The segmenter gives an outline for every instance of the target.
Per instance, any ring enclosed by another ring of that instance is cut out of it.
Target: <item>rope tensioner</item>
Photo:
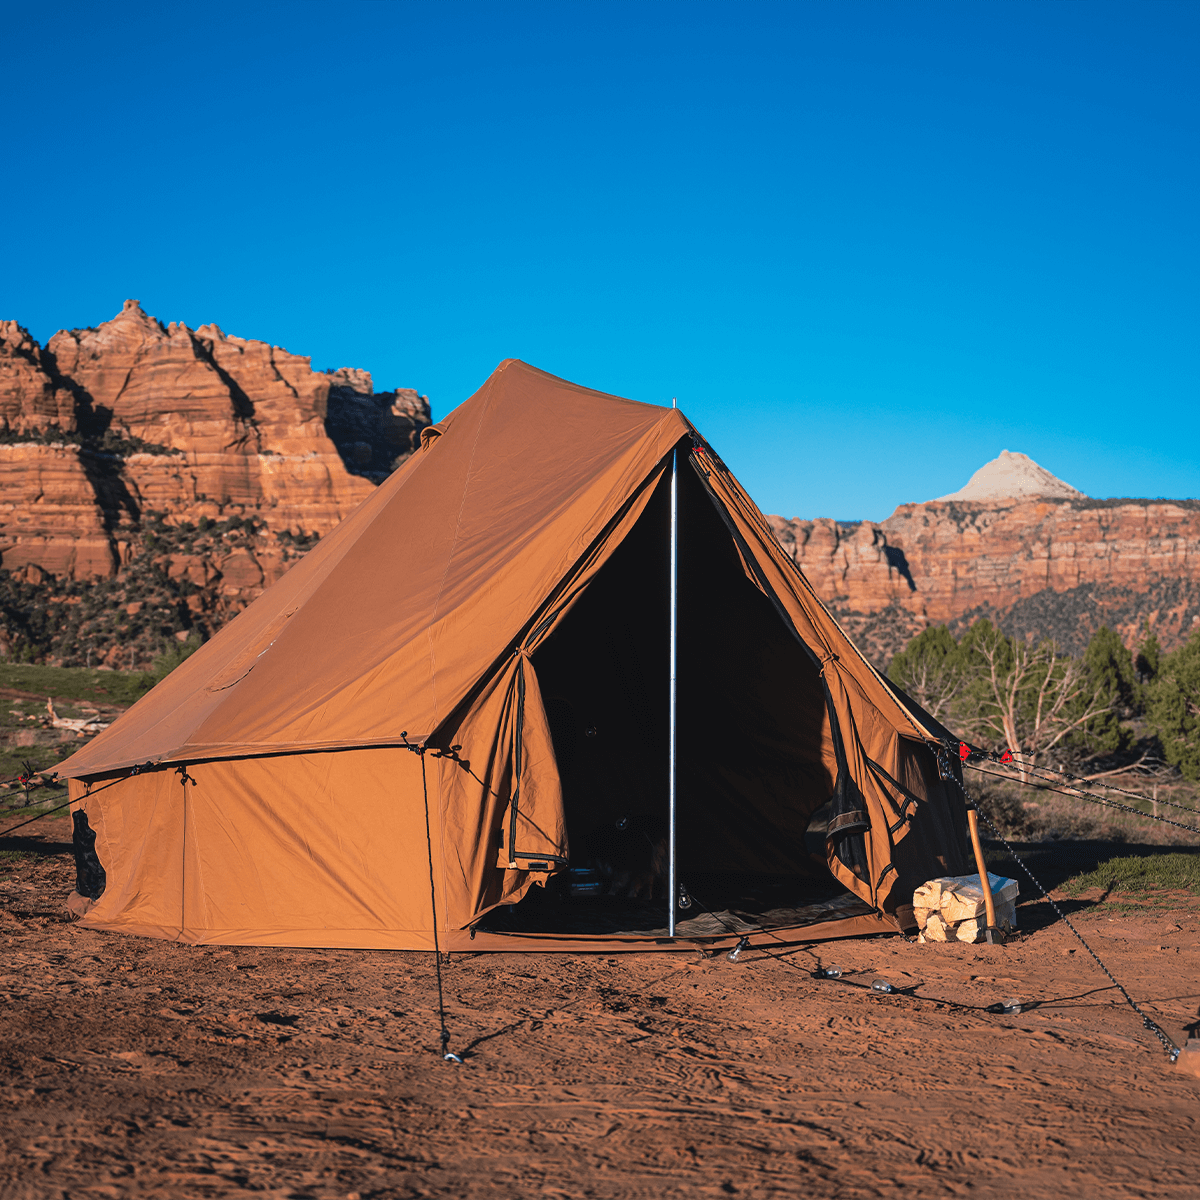
[[[980,761],[1015,767],[1027,775],[1034,774],[1040,783],[1025,779],[1021,781],[1023,786],[1081,799],[1199,834],[1200,828],[1182,823],[1160,815],[1142,810],[1096,794],[1081,785],[1092,781],[1057,768],[1046,767],[1017,758],[1007,747],[1000,753],[985,751],[964,742],[958,742],[958,752],[961,763],[982,774],[1003,778],[1011,777],[979,766]],[[1100,788],[1145,801],[1146,797],[1115,785],[1100,783]],[[1199,810],[1164,799],[1153,802],[1200,816]],[[1066,788],[1053,786],[1052,776],[1079,782],[1067,783]],[[950,779],[954,776],[943,768],[941,778]],[[939,764],[943,759],[939,753]]]

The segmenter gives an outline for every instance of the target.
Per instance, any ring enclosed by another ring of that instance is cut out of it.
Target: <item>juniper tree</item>
[[[1142,639],[1139,645],[1135,666],[1139,681],[1143,684],[1152,683],[1159,673],[1161,661],[1161,650],[1156,634],[1152,631],[1148,617],[1143,619]]]
[[[1111,704],[1080,729],[1078,741],[1090,749],[1112,753],[1127,748],[1131,739],[1130,730],[1121,724],[1121,716],[1132,716],[1138,697],[1132,656],[1116,632],[1102,625],[1088,642],[1083,661],[1091,697],[1101,699],[1108,697]]]
[[[1165,757],[1188,779],[1200,781],[1200,629],[1196,629],[1182,647],[1162,657],[1156,677],[1148,690],[1148,716],[1162,743]]]

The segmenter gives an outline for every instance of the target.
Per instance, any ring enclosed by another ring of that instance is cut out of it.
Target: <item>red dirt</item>
[[[0,938],[5,976],[0,1009],[0,1196],[17,1200],[107,1197],[438,1197],[794,1195],[825,1197],[1194,1197],[1200,1175],[1200,1080],[1169,1066],[1161,1049],[1045,904],[1022,904],[1019,918],[1032,931],[1010,946],[920,946],[895,938],[829,943],[769,956],[753,950],[736,963],[691,953],[608,956],[456,955],[445,970],[452,1047],[467,1058],[458,1068],[437,1059],[436,990],[428,954],[195,947],[90,932],[64,920],[62,903],[73,882],[66,820],[32,825],[38,856],[0,862]],[[1176,906],[1130,912],[1119,906],[1074,902],[1081,929],[1131,991],[1180,1043],[1200,1004],[1200,904],[1182,896]],[[1039,1004],[1017,1016],[989,1015],[985,1007],[1013,995]],[[818,959],[847,971],[841,982],[811,978]],[[886,996],[868,990],[877,975],[912,993]]]

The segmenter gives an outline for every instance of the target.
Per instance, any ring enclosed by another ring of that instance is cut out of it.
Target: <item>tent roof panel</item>
[[[441,425],[441,431],[293,569],[118,722],[59,768],[65,776],[93,775],[139,762],[398,741],[401,731],[429,734],[501,655],[548,595],[689,427],[676,410],[608,396],[555,378],[516,360],[508,360]]]

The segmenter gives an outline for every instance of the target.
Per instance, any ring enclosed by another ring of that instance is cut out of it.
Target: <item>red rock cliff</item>
[[[419,432],[430,420],[428,401],[410,389],[375,394],[370,373],[356,369],[316,372],[308,359],[265,343],[227,335],[216,326],[162,325],[129,300],[117,317],[93,329],[59,331],[43,349],[14,321],[0,322],[0,563],[6,578],[60,591],[70,585],[109,580],[124,585],[146,554],[168,580],[187,580],[204,594],[189,591],[183,626],[202,613],[214,628],[281,574],[297,551],[332,528],[415,448]],[[130,628],[91,638],[101,656],[114,660],[109,643],[139,632]],[[0,649],[25,635],[0,630]]]
[[[1039,498],[988,502],[941,501],[903,505],[882,523],[769,518],[777,536],[825,600],[879,661],[885,661],[911,637],[929,624],[949,624],[957,633],[979,615],[996,619],[1010,632],[1032,637],[1053,636],[1066,648],[1079,651],[1099,624],[1110,624],[1133,645],[1143,620],[1148,618],[1166,648],[1178,643],[1200,620],[1200,501],[1076,499]]]

